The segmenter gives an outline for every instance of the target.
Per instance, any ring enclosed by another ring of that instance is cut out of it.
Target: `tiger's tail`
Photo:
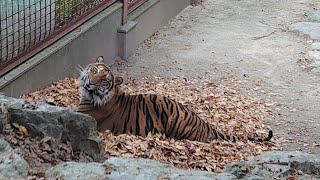
[[[226,140],[227,141],[236,142],[242,139],[246,139],[243,137],[232,135],[230,135],[223,133],[215,128],[214,127],[211,133],[210,132],[209,141],[210,141],[214,139]],[[248,137],[246,138],[250,141],[259,142],[263,142],[270,141],[272,139],[273,135],[273,131],[271,130],[269,130],[268,135],[269,136],[265,138],[259,137]]]
[[[273,135],[273,131],[271,130],[269,130],[268,135],[269,136],[265,138],[257,137],[248,137],[248,140],[252,141],[261,142],[270,141],[272,139]]]

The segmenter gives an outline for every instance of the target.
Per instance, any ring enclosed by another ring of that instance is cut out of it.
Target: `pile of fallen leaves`
[[[9,142],[14,151],[19,154],[27,161],[31,168],[28,179],[36,179],[44,177],[44,171],[48,168],[57,164],[68,161],[87,162],[91,162],[94,160],[87,155],[81,151],[77,151],[73,150],[71,146],[68,142],[64,143],[58,143],[55,139],[48,136],[41,138],[37,137],[33,138],[29,136],[27,129],[23,126],[14,123],[5,125],[3,134],[0,134],[0,138],[5,140]]]
[[[261,100],[240,95],[239,90],[241,83],[236,77],[232,77],[216,82],[209,75],[205,77],[195,79],[179,78],[179,77],[165,80],[157,77],[144,78],[140,84],[136,80],[126,77],[122,89],[130,94],[145,93],[151,93],[168,96],[182,103],[195,112],[206,121],[216,125],[222,130],[227,133],[232,133],[243,136],[252,135],[266,136],[268,130],[263,121],[270,113],[267,107],[268,102]],[[260,154],[264,151],[268,151],[279,148],[274,142],[261,143],[242,141],[236,143],[232,143],[223,141],[212,141],[210,144],[185,140],[180,140],[168,139],[160,135],[151,135],[145,138],[132,135],[123,135],[115,136],[111,133],[107,131],[100,134],[105,144],[105,151],[106,157],[143,157],[173,163],[176,167],[187,168],[193,168],[217,172],[221,172],[224,166],[232,161],[245,160]],[[72,78],[68,78],[62,81],[56,82],[49,86],[41,90],[22,96],[23,98],[31,100],[41,100],[55,105],[68,107],[74,109],[79,101],[78,87],[77,80]]]
[[[221,172],[225,165],[233,161],[248,160],[249,158],[259,154],[263,151],[268,151],[272,150],[271,144],[265,145],[257,145],[256,143],[248,142],[243,142],[231,143],[224,141],[213,141],[209,144],[205,143],[186,140],[180,140],[168,139],[159,134],[155,135],[150,135],[145,138],[132,135],[120,135],[116,137],[112,135],[109,131],[100,134],[105,143],[105,149],[106,157],[130,157],[139,158],[137,157],[159,160],[163,162],[169,162],[175,166],[186,169],[199,169],[219,173]]]
[[[40,101],[45,102],[49,104],[63,107],[67,107],[72,109],[76,109],[80,97],[79,96],[77,81],[77,79],[73,78],[65,78],[67,79],[55,82],[54,82],[50,85],[49,86],[42,89],[26,95],[20,97],[29,101]]]

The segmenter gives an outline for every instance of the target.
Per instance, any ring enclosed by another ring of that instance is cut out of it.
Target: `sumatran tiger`
[[[185,139],[204,142],[209,142],[215,139],[227,140],[234,142],[245,138],[237,136],[225,134],[214,126],[206,122],[185,106],[176,101],[164,96],[149,94],[129,95],[121,91],[120,86],[124,80],[120,77],[115,77],[109,67],[103,63],[104,58],[101,56],[97,58],[96,63],[89,64],[86,68],[82,70],[79,80],[79,88],[81,99],[77,111],[91,116],[96,119],[99,131],[109,130],[116,135],[121,134],[130,134],[146,136],[150,133],[158,133],[165,134],[167,137],[177,139]],[[247,137],[248,140],[261,142],[270,140],[274,134],[270,130],[267,138],[255,137]]]

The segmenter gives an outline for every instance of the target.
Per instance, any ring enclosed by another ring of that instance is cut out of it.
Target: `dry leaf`
[[[26,128],[24,126],[20,126],[19,129],[19,131],[23,134],[21,135],[28,136],[28,132]]]
[[[19,129],[20,125],[19,125],[16,123],[12,123],[12,126],[17,129]]]
[[[41,140],[42,144],[43,143],[47,142],[52,139],[50,136],[46,136],[42,139]]]

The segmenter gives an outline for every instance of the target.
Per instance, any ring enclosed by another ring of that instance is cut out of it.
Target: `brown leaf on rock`
[[[112,167],[107,164],[103,164],[103,165],[105,168],[105,173],[107,174],[111,174],[111,173],[113,169]]]
[[[17,129],[21,128],[19,127],[21,126],[16,123],[12,123],[12,126]]]
[[[15,156],[13,152],[11,152],[9,156],[9,159],[14,159]]]
[[[19,132],[24,136],[28,136],[28,131],[24,126],[20,126],[19,128]]]
[[[50,141],[52,138],[49,136],[45,136],[44,138],[39,141],[43,143]]]

